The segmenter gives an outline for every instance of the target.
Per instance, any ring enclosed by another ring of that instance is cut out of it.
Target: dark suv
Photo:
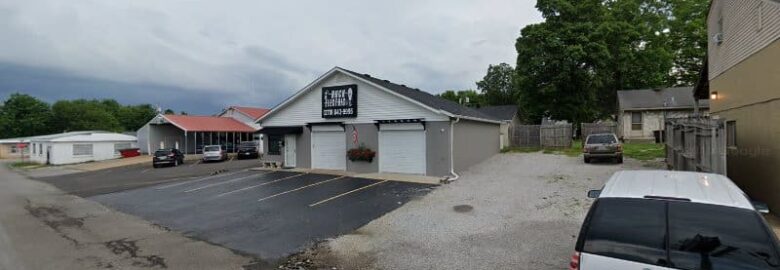
[[[253,141],[249,141],[245,142],[241,142],[238,147],[237,157],[238,159],[251,158],[255,159],[259,158],[260,155],[259,150],[258,143]]]
[[[153,158],[153,167],[158,168],[163,165],[168,165],[177,166],[184,163],[184,154],[177,149],[160,149],[155,152]]]

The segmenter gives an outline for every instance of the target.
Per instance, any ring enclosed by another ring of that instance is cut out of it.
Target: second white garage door
[[[384,124],[380,126],[378,155],[379,157],[379,172],[417,174],[426,175],[426,154],[425,131],[422,124]]]
[[[312,168],[317,169],[342,170],[346,170],[346,139],[344,131],[341,126],[313,126],[311,136],[311,152]]]

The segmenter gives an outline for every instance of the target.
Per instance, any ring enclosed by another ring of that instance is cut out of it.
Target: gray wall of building
[[[462,171],[473,165],[481,162],[500,152],[499,146],[500,128],[500,124],[494,124],[467,120],[461,119],[454,127],[454,163],[456,172]]]
[[[147,154],[150,152],[149,147],[149,138],[148,134],[150,126],[148,123],[145,125],[136,132],[136,136],[138,140],[137,144],[140,149],[141,154]]]
[[[268,148],[269,139],[269,135],[265,134],[262,142],[264,151],[264,155],[262,156],[261,161],[268,162],[283,162],[284,160],[284,153],[282,150],[279,155],[272,155],[268,154],[269,146]]]
[[[358,148],[361,144],[370,149],[378,153],[371,163],[364,161],[350,161],[348,158],[346,162],[348,172],[349,171],[364,173],[371,173],[378,172],[379,161],[378,152],[378,127],[374,124],[354,124],[345,126],[345,136],[347,149]],[[358,132],[358,144],[355,144],[352,137],[352,132],[354,126]]]
[[[426,130],[426,166],[427,170],[426,174],[429,176],[446,176],[450,175],[450,121],[437,121],[435,122],[426,122],[425,126]]]
[[[165,148],[170,148],[175,147],[175,144],[178,140],[180,148],[184,148],[184,132],[177,127],[170,124],[162,124],[158,125],[157,124],[153,125],[148,125],[148,144],[150,148],[149,152],[153,152],[160,149],[160,141],[164,142]]]
[[[302,133],[297,135],[296,140],[296,167],[301,168],[311,168],[311,128],[304,126]]]

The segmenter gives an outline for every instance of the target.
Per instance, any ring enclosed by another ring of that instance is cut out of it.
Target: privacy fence
[[[726,160],[727,146],[725,124],[722,120],[698,117],[696,118],[687,118],[667,119],[665,123],[666,149],[666,160],[668,168],[674,170],[708,172],[726,175]]]
[[[527,147],[571,147],[572,143],[572,124],[557,124],[555,125],[517,125],[510,129],[510,140],[512,146]]]

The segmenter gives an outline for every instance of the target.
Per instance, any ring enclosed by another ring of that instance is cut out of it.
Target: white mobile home
[[[34,137],[30,139],[29,148],[30,160],[36,162],[44,164],[60,165],[112,159],[121,157],[118,150],[137,147],[137,140],[135,136],[101,131],[79,131],[77,132],[72,132]]]

